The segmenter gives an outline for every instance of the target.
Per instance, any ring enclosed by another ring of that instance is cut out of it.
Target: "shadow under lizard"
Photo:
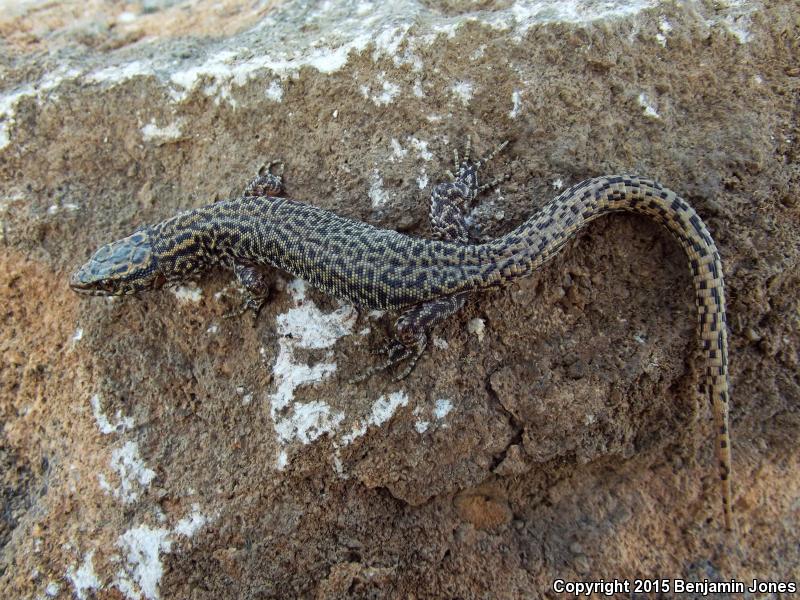
[[[431,328],[463,307],[469,292],[501,287],[540,268],[589,222],[607,213],[622,211],[644,214],[667,228],[683,247],[693,276],[700,342],[706,365],[700,380],[700,394],[710,397],[714,416],[725,529],[733,530],[730,439],[728,430],[729,396],[725,295],[720,255],[703,221],[689,204],[672,191],[652,180],[630,175],[604,176],[587,179],[567,189],[517,228],[496,239],[480,244],[471,243],[462,206],[499,181],[479,185],[478,171],[505,146],[505,142],[484,158],[471,161],[469,141],[462,162],[455,153],[455,172],[449,172],[451,182],[437,184],[431,192],[430,219],[436,240],[417,238],[342,217],[321,208],[285,198],[281,176],[271,173],[271,165],[248,185],[241,197],[189,210],[154,225],[141,227],[130,236],[103,246],[71,276],[70,285],[76,292],[104,296],[127,295],[185,281],[215,267],[230,268],[247,293],[241,310],[259,310],[267,298],[268,287],[260,268],[266,266],[278,267],[332,296],[365,308],[403,311],[395,324],[395,336],[383,349],[386,359],[353,380],[357,381],[406,360],[406,365],[397,378],[405,377],[425,350]]]

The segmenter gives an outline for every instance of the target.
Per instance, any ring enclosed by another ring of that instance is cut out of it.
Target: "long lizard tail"
[[[485,264],[493,265],[482,274],[481,287],[492,287],[531,273],[553,257],[565,243],[589,222],[609,212],[625,211],[645,214],[666,227],[680,242],[688,257],[693,277],[698,318],[698,331],[706,364],[700,387],[701,395],[708,394],[713,408],[725,527],[732,531],[735,525],[732,511],[731,456],[728,416],[729,385],[728,380],[726,310],[722,268],[719,254],[706,226],[691,206],[674,192],[654,181],[632,176],[606,176],[586,180],[566,190],[519,227],[482,247],[490,258]]]

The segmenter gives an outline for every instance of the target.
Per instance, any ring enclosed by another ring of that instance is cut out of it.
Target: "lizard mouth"
[[[81,270],[77,270],[70,278],[69,285],[73,291],[82,295],[95,296],[119,295],[120,291],[114,289],[109,285],[103,282],[93,281],[86,281],[81,276]]]
[[[147,286],[140,285],[130,282],[123,282],[111,279],[98,279],[85,272],[85,268],[83,266],[70,276],[69,287],[75,292],[81,295],[88,296],[121,296],[130,295],[148,289],[156,289],[162,287],[166,280],[161,274],[151,277]]]

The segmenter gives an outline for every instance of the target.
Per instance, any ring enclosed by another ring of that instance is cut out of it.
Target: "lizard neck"
[[[235,263],[258,263],[260,243],[271,220],[269,216],[269,200],[262,198],[244,198],[211,204],[183,212],[150,228],[150,234],[159,269],[168,282],[178,282],[197,275],[217,266],[231,267]]]

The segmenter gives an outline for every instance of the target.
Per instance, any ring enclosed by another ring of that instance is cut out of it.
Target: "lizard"
[[[679,241],[687,256],[693,279],[698,320],[697,332],[706,364],[699,385],[699,394],[710,398],[713,413],[724,523],[728,532],[734,529],[729,420],[728,350],[724,282],[720,255],[705,223],[684,199],[654,180],[632,175],[609,175],[590,178],[569,187],[518,227],[495,239],[473,244],[462,208],[482,192],[500,183],[500,178],[481,184],[478,171],[507,145],[506,141],[478,160],[471,160],[469,138],[462,159],[454,149],[454,170],[447,170],[450,181],[432,186],[429,216],[434,235],[432,240],[379,228],[285,196],[282,174],[272,173],[273,161],[250,182],[240,197],[188,210],[156,224],[138,228],[133,234],[100,247],[70,278],[70,287],[78,293],[105,296],[129,295],[189,280],[216,266],[231,269],[246,293],[239,313],[252,309],[256,315],[268,297],[268,285],[261,267],[276,267],[304,280],[326,293],[362,308],[401,312],[394,324],[394,335],[381,350],[386,358],[351,381],[356,382],[406,361],[397,379],[406,377],[425,350],[431,328],[462,309],[470,292],[502,287],[539,269],[587,224],[607,213],[623,211],[644,214],[664,226]]]

